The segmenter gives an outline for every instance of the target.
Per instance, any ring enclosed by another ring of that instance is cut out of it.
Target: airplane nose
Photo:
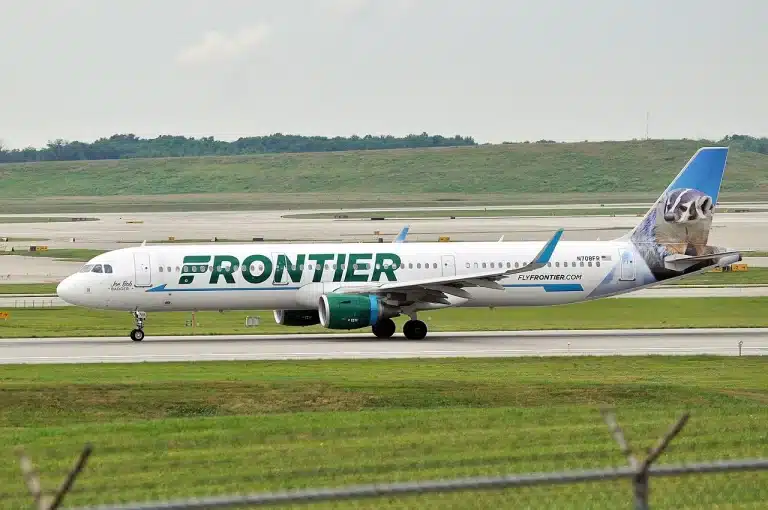
[[[67,277],[59,283],[56,289],[56,293],[59,298],[70,304],[74,304],[72,301],[74,292],[73,291],[73,282],[71,277]]]

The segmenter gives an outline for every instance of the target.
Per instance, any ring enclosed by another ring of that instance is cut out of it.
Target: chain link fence
[[[499,509],[503,508],[602,509],[632,508],[639,509],[708,508],[751,509],[768,507],[768,458],[715,460],[656,464],[661,455],[676,446],[670,444],[685,426],[689,416],[684,414],[656,444],[640,458],[633,452],[612,412],[603,410],[605,421],[626,463],[605,467],[593,467],[608,460],[605,452],[568,451],[567,445],[559,459],[541,459],[545,464],[567,460],[573,466],[574,457],[589,468],[506,475],[503,464],[510,459],[487,454],[484,465],[452,461],[466,474],[487,473],[480,475],[419,481],[409,480],[386,481],[388,466],[381,464],[336,466],[334,472],[305,465],[272,472],[269,479],[233,474],[230,459],[206,457],[205,450],[175,462],[172,454],[161,470],[153,464],[151,452],[110,451],[109,444],[96,451],[87,445],[75,463],[62,456],[47,465],[51,470],[44,475],[62,474],[64,479],[56,490],[46,492],[30,457],[22,448],[18,453],[26,494],[6,488],[0,492],[4,508],[95,510],[187,510],[233,508],[423,508]],[[311,473],[312,480],[373,479],[373,483],[359,485],[330,483],[319,484],[331,488],[291,487],[294,482]],[[140,472],[125,472],[119,468],[128,456],[146,460]],[[168,486],[167,476],[171,471],[182,472],[188,477],[180,490]],[[253,492],[248,488],[265,486],[290,487],[280,491]],[[98,452],[118,456],[109,463],[98,463]],[[438,471],[442,466],[424,465],[420,472]],[[178,494],[175,499],[161,498],[156,494]],[[219,495],[209,495],[215,486]]]

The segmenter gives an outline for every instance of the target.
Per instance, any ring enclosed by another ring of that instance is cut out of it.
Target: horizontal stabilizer
[[[741,261],[743,255],[738,251],[728,251],[724,252],[703,255],[693,256],[678,254],[668,256],[664,259],[665,265],[668,269],[677,270],[683,270],[697,263],[711,261],[713,265],[726,266]]]

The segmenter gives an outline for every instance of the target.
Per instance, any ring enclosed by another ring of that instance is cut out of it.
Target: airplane
[[[455,307],[506,307],[559,305],[616,296],[741,261],[742,253],[707,244],[728,155],[728,147],[700,147],[633,230],[616,239],[600,241],[561,241],[564,229],[559,229],[545,242],[530,241],[371,243],[146,245],[119,249],[95,256],[57,286],[57,296],[74,306],[131,312],[136,322],[129,338],[142,342],[147,312],[272,309],[276,323],[287,326],[321,325],[330,331],[369,328],[377,338],[391,338],[397,330],[393,317],[408,316],[401,331],[408,340],[425,339],[429,327],[417,317],[420,312]]]

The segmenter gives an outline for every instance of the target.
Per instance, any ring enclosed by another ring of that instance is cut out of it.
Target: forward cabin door
[[[455,259],[453,255],[441,255],[442,271],[442,276],[456,276]]]
[[[272,256],[274,270],[273,277],[273,285],[286,285],[290,278],[288,274],[287,269],[285,262],[287,258],[284,253],[274,253],[273,251]]]
[[[151,267],[150,256],[148,252],[134,252],[134,259],[135,277],[134,286],[137,287],[147,287],[151,286]]]

